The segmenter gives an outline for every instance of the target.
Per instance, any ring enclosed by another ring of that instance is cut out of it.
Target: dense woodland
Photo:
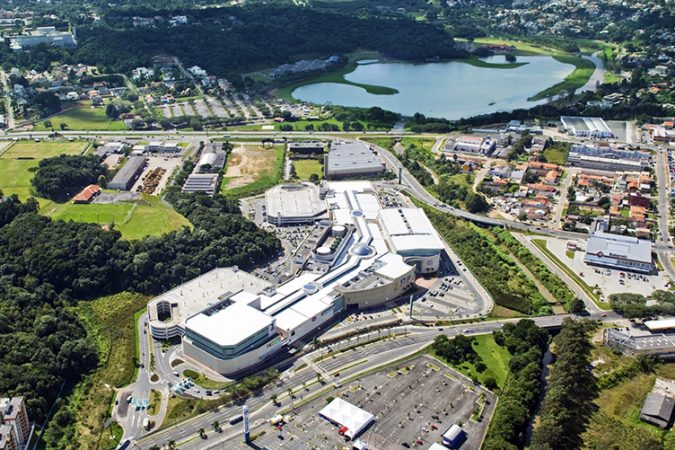
[[[98,182],[101,176],[105,177],[109,174],[107,168],[101,164],[98,156],[79,156],[61,155],[57,157],[44,159],[40,162],[31,182],[37,194],[43,197],[58,201],[64,201],[70,198],[86,186]]]
[[[515,324],[511,323],[505,324],[502,330],[494,333],[495,342],[506,347],[513,356],[509,364],[509,375],[498,402],[482,447],[483,450],[517,450],[525,447],[526,432],[530,419],[538,404],[541,393],[542,360],[548,344],[548,333],[534,324],[532,320],[522,320]]]
[[[37,214],[37,202],[29,199],[24,205],[14,196],[0,202],[0,358],[0,391],[5,395],[21,395],[26,396],[31,419],[42,421],[63,384],[68,390],[86,373],[97,366],[97,351],[87,337],[85,329],[67,309],[74,301],[127,290],[150,294],[157,294],[213,268],[236,265],[247,269],[281,250],[278,240],[242,217],[236,204],[218,196],[211,198],[205,195],[183,194],[173,186],[166,197],[178,211],[189,219],[195,228],[185,228],[160,237],[151,237],[138,241],[123,241],[118,231],[104,231],[97,225],[84,223],[53,221]],[[57,421],[69,422],[68,414],[60,414]]]
[[[74,56],[77,61],[101,66],[112,72],[129,72],[133,67],[149,65],[156,54],[168,54],[178,56],[186,66],[199,65],[211,73],[225,76],[233,71],[273,66],[309,56],[327,57],[332,54],[342,54],[363,48],[381,52],[388,56],[404,60],[424,60],[428,58],[452,58],[464,54],[456,49],[450,35],[434,26],[405,18],[385,19],[371,17],[364,19],[340,13],[296,8],[266,6],[262,8],[221,8],[190,11],[191,24],[173,28],[160,24],[153,28],[132,28],[131,16],[151,14],[142,10],[110,11],[102,23],[78,28],[79,44]]]

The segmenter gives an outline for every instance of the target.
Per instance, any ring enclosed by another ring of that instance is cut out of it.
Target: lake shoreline
[[[576,78],[576,57],[564,58],[549,56],[521,56],[514,62],[506,62],[505,57],[500,55],[481,59],[475,57],[434,63],[415,63],[387,60],[368,60],[366,64],[359,64],[357,60],[341,68],[338,74],[325,75],[296,82],[287,92],[293,99],[315,104],[332,104],[364,108],[375,106],[407,116],[411,116],[418,112],[428,116],[443,117],[452,120],[495,112],[532,107],[542,103],[545,99],[534,102],[528,99],[561,84],[565,85],[573,74]],[[585,63],[589,61],[578,58]]]

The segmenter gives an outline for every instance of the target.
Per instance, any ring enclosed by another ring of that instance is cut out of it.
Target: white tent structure
[[[340,427],[340,432],[352,440],[357,436],[370,424],[374,421],[374,416],[352,404],[347,402],[340,398],[336,398],[322,409],[319,413],[321,417]]]

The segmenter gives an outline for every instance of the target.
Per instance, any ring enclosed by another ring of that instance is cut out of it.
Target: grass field
[[[540,92],[532,97],[528,98],[528,101],[535,101],[544,99],[572,89],[577,89],[585,85],[596,69],[595,65],[592,61],[572,55],[554,55],[553,57],[560,62],[574,65],[576,69],[562,81]]]
[[[0,155],[0,159],[12,159],[23,158],[44,159],[62,155],[60,154],[75,155],[82,154],[86,148],[86,144],[79,142],[45,141],[40,142],[28,141],[16,141],[10,146]]]
[[[410,145],[414,145],[430,152],[436,142],[436,138],[416,137],[403,137],[400,144],[407,148]],[[391,151],[395,144],[395,138],[387,137],[368,137],[361,139],[361,141],[371,143]]]
[[[40,212],[56,220],[71,220],[79,222],[89,222],[104,225],[112,225],[121,232],[124,239],[132,240],[150,236],[161,235],[178,229],[184,226],[190,226],[189,221],[175,211],[169,206],[164,204],[159,197],[143,194],[141,201],[112,204],[76,204],[68,203],[60,204],[52,203]]]
[[[102,446],[110,442],[108,433],[102,433],[104,420],[100,417],[106,417],[111,406],[114,393],[113,388],[122,386],[128,383],[133,375],[136,358],[135,329],[133,318],[134,311],[143,308],[150,297],[132,293],[122,293],[93,300],[79,302],[74,310],[87,327],[90,338],[97,345],[100,361],[98,369],[86,378],[78,387],[72,397],[74,403],[70,406],[75,414],[76,435],[78,436],[77,448],[84,449],[95,448],[100,439]]]
[[[95,130],[122,131],[127,129],[123,121],[119,120],[112,121],[105,115],[105,107],[93,107],[89,105],[81,104],[80,106],[63,112],[47,119],[53,124],[50,128],[44,127],[44,120],[35,123],[34,130],[39,131],[60,130],[60,124],[65,122],[67,130]]]
[[[546,162],[560,165],[564,165],[567,159],[569,152],[563,149],[559,148],[548,148],[544,150],[544,157]]]
[[[639,418],[639,411],[646,396],[652,388],[656,377],[675,379],[675,363],[666,363],[658,365],[653,373],[647,373],[639,372],[624,379],[614,386],[602,390],[596,402],[598,409],[592,416],[588,427],[583,436],[584,448],[603,448],[620,450],[645,449],[670,449],[675,448],[675,430],[664,431],[657,427],[643,422]],[[605,361],[604,365],[611,369],[624,366],[630,363],[630,357],[610,355],[609,350],[599,347],[594,350],[594,358]],[[602,354],[597,354],[600,349]]]
[[[319,178],[323,178],[323,166],[319,160],[313,159],[304,159],[302,160],[294,160],[293,163],[295,170],[297,178],[304,180],[308,180],[311,174],[315,174],[319,176]]]
[[[440,356],[433,354],[436,357],[465,375],[483,384],[486,378],[493,377],[500,389],[504,386],[509,370],[509,363],[511,356],[507,349],[498,345],[494,340],[493,335],[476,335],[473,347],[481,360],[487,368],[482,372],[477,371],[474,363],[465,362],[459,365],[452,364],[446,361]]]
[[[244,197],[257,194],[279,183],[282,179],[285,150],[285,146],[279,145],[272,148],[264,148],[260,146],[242,145],[234,149],[228,159],[225,173],[221,187],[221,194],[231,197]]]
[[[81,154],[87,146],[81,142],[48,142],[18,141],[8,146],[0,156],[0,189],[6,195],[17,194],[22,201],[32,196],[31,187],[31,181],[34,169],[38,166],[40,160],[62,154]],[[52,203],[51,200],[38,198],[41,209]],[[32,159],[15,159],[17,158],[34,158]]]

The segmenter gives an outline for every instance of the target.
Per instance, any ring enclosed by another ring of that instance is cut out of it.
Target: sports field
[[[40,159],[44,159],[61,155],[62,154],[75,155],[82,154],[88,144],[81,142],[69,142],[57,141],[53,142],[47,141],[40,142],[28,141],[17,141],[7,148],[0,155],[0,159],[23,159],[27,158]]]
[[[35,123],[34,130],[39,131],[60,130],[62,123],[66,125],[66,130],[97,130],[120,131],[127,129],[122,120],[115,120],[111,121],[105,114],[105,107],[93,107],[89,105],[82,104],[81,106],[68,110],[47,119],[52,123],[51,127],[45,127],[44,120]]]
[[[34,169],[38,166],[41,159],[57,156],[61,154],[79,154],[83,152],[87,145],[81,142],[47,142],[19,141],[11,144],[0,155],[0,189],[6,195],[18,195],[21,200],[25,200],[31,196],[31,181]],[[51,204],[51,200],[38,198],[41,207]]]
[[[78,222],[87,222],[108,225],[121,232],[124,239],[131,240],[151,236],[161,235],[178,229],[184,226],[190,226],[189,221],[173,210],[170,206],[166,205],[157,197],[143,194],[141,200],[121,203],[99,204],[95,203],[89,204],[78,204],[68,203],[60,204],[52,203],[40,212],[56,220],[72,220]]]

